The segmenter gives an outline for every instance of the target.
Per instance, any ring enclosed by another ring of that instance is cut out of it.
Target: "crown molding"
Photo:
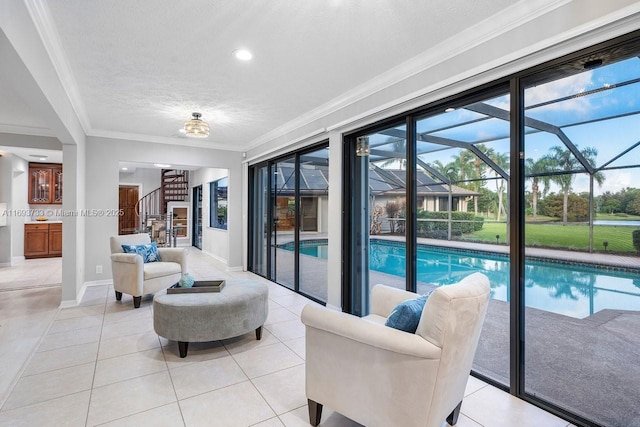
[[[501,12],[474,25],[413,57],[336,98],[261,136],[248,144],[248,149],[256,148],[281,136],[322,118],[329,114],[353,104],[376,93],[384,90],[413,76],[474,48],[511,30],[567,4],[574,0],[543,0],[531,1],[527,0],[515,3]]]
[[[47,128],[27,126],[14,125],[10,125],[0,124],[0,133],[14,134],[32,136],[56,137],[53,131]]]
[[[154,143],[180,146],[182,147],[187,146],[237,152],[245,151],[244,146],[229,146],[223,143],[212,142],[206,139],[197,139],[185,137],[169,137],[149,135],[112,131],[95,129],[91,129],[87,134],[88,137],[95,137],[115,139]]]
[[[64,90],[79,121],[85,134],[91,127],[87,112],[81,97],[79,89],[63,48],[57,29],[45,0],[24,0],[25,4],[46,51],[56,72]]]

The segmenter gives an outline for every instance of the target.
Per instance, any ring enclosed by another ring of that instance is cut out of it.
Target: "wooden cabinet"
[[[50,223],[49,226],[49,256],[62,256],[62,223]]]
[[[29,204],[62,204],[62,185],[63,173],[61,164],[33,163],[29,163]]]
[[[39,223],[37,224],[25,224],[24,247],[24,255],[26,259],[33,258],[54,257],[62,255],[62,223]]]

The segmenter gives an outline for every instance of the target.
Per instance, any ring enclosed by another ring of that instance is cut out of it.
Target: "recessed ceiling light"
[[[121,170],[126,171],[129,169],[126,167],[122,167]]]
[[[42,161],[44,160],[47,160],[48,157],[46,155],[36,154],[30,154],[30,158],[31,157],[37,158]]]
[[[455,111],[455,108],[449,107],[450,108],[446,108],[445,111],[445,112],[449,113],[450,112]]]
[[[234,56],[238,59],[243,61],[247,61],[251,60],[253,56],[251,52],[245,49],[238,49],[233,52]]]
[[[155,163],[154,165],[155,167],[164,168],[169,168],[172,166],[169,164],[165,164]]]

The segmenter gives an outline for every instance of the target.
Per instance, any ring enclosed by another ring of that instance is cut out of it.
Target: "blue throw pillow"
[[[145,263],[161,261],[156,242],[149,243],[151,244],[132,245],[122,244],[122,248],[125,253],[134,253],[142,256],[144,264]]]
[[[388,318],[385,324],[387,326],[407,332],[415,333],[418,325],[425,305],[430,293],[418,298],[405,301],[396,306]]]

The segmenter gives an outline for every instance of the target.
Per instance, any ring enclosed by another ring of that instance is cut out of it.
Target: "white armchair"
[[[161,261],[148,263],[144,263],[140,254],[124,253],[121,245],[126,244],[131,245],[150,244],[150,237],[147,233],[116,236],[110,237],[111,263],[116,300],[121,300],[123,293],[133,295],[134,308],[139,308],[142,295],[153,293],[171,286],[179,281],[182,275],[187,272],[187,256],[185,248],[157,248]]]
[[[361,318],[314,305],[307,305],[302,312],[302,321],[306,326],[306,394],[308,399],[310,423],[315,427],[320,423],[322,406],[326,405],[359,423],[368,426],[403,426],[440,427],[445,418],[450,425],[456,424],[490,295],[490,287],[487,277],[476,272],[457,284],[439,287],[428,298],[415,334],[405,332],[383,325],[397,304],[419,295],[377,284],[371,291],[371,315]]]

